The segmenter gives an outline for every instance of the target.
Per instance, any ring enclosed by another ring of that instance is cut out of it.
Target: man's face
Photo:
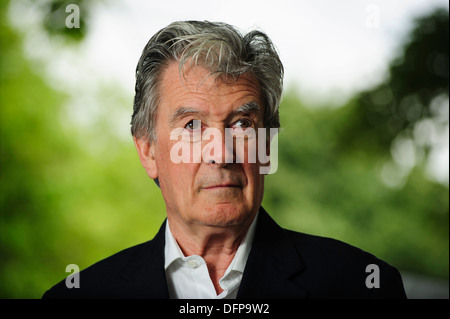
[[[160,102],[158,106],[155,129],[157,138],[151,145],[155,166],[152,178],[158,177],[161,189],[166,205],[168,217],[189,224],[195,223],[204,225],[221,227],[240,224],[255,214],[262,201],[264,186],[264,176],[260,174],[258,160],[254,163],[249,163],[247,153],[256,150],[249,147],[248,141],[244,143],[245,163],[236,163],[235,150],[230,150],[230,145],[225,145],[225,129],[259,128],[263,126],[263,112],[258,83],[250,75],[243,75],[236,81],[215,80],[214,76],[208,77],[209,71],[201,67],[192,67],[180,78],[178,63],[173,62],[167,66],[162,75],[160,89]],[[171,131],[181,128],[187,134],[191,136],[213,128],[221,132],[221,138],[213,138],[199,141],[192,138],[186,143],[190,144],[190,163],[175,163],[171,158],[171,148],[180,141],[170,139]],[[215,151],[204,156],[200,163],[194,163],[192,153],[196,143],[200,143],[202,150],[211,142],[222,149],[222,154]],[[225,156],[233,156],[233,163],[225,163]],[[242,106],[252,105],[249,111]],[[259,106],[259,111],[255,110],[255,106]]]

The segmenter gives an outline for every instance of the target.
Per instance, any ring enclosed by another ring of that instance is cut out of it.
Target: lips
[[[228,188],[241,188],[241,185],[239,184],[228,183],[224,183],[222,184],[214,185],[206,187],[203,188],[206,189],[211,189]]]

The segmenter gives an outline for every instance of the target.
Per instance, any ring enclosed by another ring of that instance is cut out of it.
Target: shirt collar
[[[164,266],[166,270],[174,261],[180,258],[183,258],[184,256],[178,244],[172,234],[170,230],[168,218],[166,221],[165,242],[165,264]]]
[[[228,269],[243,272],[244,271],[248,256],[250,252],[252,246],[259,210],[254,218],[252,223],[242,241]],[[176,260],[180,258],[183,259],[185,257],[171,231],[168,220],[166,220],[165,243],[165,262],[164,264],[165,270]]]

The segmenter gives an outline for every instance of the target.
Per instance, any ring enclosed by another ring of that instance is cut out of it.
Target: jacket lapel
[[[139,250],[135,251],[135,255],[131,262],[122,270],[121,275],[125,280],[121,290],[121,295],[127,298],[140,298],[163,299],[169,298],[164,266],[165,227],[166,223],[165,220],[160,229],[156,235],[152,240],[142,244]]]
[[[305,298],[307,293],[305,289],[296,285],[290,280],[304,268],[300,255],[290,239],[287,232],[275,223],[275,222],[261,206],[261,208],[258,218],[258,223],[252,247],[243,276],[237,298],[281,298],[285,299],[296,298]]]

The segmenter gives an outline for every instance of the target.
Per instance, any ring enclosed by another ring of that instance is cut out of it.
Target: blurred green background
[[[279,136],[278,172],[267,177],[264,206],[279,224],[290,229],[339,239],[371,252],[395,266],[404,274],[415,274],[449,282],[449,197],[448,180],[438,181],[427,174],[434,131],[448,130],[449,37],[448,10],[436,10],[415,20],[414,26],[390,65],[386,80],[365,91],[356,94],[340,107],[309,107],[294,90],[287,90],[279,112],[283,128]],[[147,176],[138,159],[131,137],[118,134],[117,118],[122,116],[128,122],[131,115],[133,94],[106,80],[97,90],[98,100],[73,101],[74,93],[47,80],[45,65],[27,57],[23,49],[25,34],[12,26],[8,17],[9,1],[0,1],[0,298],[40,298],[45,290],[68,275],[65,271],[66,265],[74,263],[82,269],[120,250],[153,238],[165,217],[165,205],[159,190]],[[67,49],[76,51],[89,31],[89,1],[79,1],[82,29],[70,29],[60,26],[68,14],[63,10],[70,1],[39,1],[44,18],[35,26],[44,29],[48,37]],[[77,122],[76,103],[86,103],[96,115]]]

